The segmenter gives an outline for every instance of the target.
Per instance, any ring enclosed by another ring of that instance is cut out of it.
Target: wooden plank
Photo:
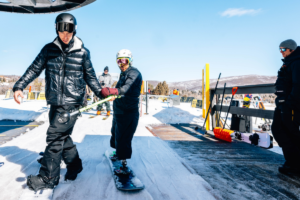
[[[296,179],[280,174],[277,169],[285,161],[283,156],[262,148],[235,140],[231,143],[225,142],[214,138],[212,131],[203,136],[198,134],[194,129],[195,125],[191,124],[173,124],[156,126],[157,129],[151,129],[151,132],[155,134],[161,139],[166,141],[169,146],[180,156],[185,159],[184,163],[192,168],[214,188],[215,192],[220,194],[222,199],[238,200],[242,199],[249,200],[276,199],[300,199],[300,178]],[[171,130],[177,129],[177,131],[168,131]]]

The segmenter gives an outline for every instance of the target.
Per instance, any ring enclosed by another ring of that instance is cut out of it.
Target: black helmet
[[[77,23],[76,18],[72,15],[68,13],[63,13],[59,15],[56,18],[55,22],[56,32],[58,31],[62,32],[66,31],[70,33],[74,32],[73,33],[75,34],[76,33]]]

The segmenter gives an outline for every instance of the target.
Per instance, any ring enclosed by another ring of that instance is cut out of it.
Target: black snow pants
[[[111,131],[112,135],[110,142],[111,147],[116,149],[116,153],[119,160],[121,160],[130,159],[132,154],[132,148],[131,143],[138,124],[139,117],[139,113],[138,111],[133,113],[115,114],[113,116],[113,122]]]
[[[282,147],[283,152],[286,162],[287,165],[295,167],[300,167],[300,113],[298,112],[294,112],[294,115],[291,109],[287,108],[279,109],[281,108],[276,108],[274,114],[274,116],[272,126],[272,132],[275,139],[278,143],[280,147]]]
[[[59,179],[60,173],[60,165],[62,158],[67,166],[67,170],[76,170],[82,167],[82,163],[75,145],[74,145],[72,140],[70,136],[72,133],[75,123],[77,119],[77,115],[71,117],[70,121],[66,124],[60,124],[57,119],[60,113],[64,111],[68,111],[69,112],[73,110],[77,110],[79,106],[57,106],[51,105],[49,115],[49,119],[50,125],[47,132],[47,136],[46,140],[47,144],[41,164],[41,167],[39,172],[43,177],[52,178],[58,177]]]
[[[101,104],[98,105],[97,108],[98,111],[101,111],[103,107],[103,104],[105,104],[106,110],[106,111],[110,111],[111,109],[110,103],[111,102],[107,101]]]

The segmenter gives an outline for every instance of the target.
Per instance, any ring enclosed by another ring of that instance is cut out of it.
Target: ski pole
[[[225,92],[226,84],[225,82],[224,87],[222,97],[221,105],[219,114],[218,125],[220,122],[222,110],[222,106]],[[225,127],[225,123],[224,125],[222,124],[223,127]]]
[[[231,106],[232,101],[234,96],[236,93],[238,89],[238,87],[233,87],[232,90],[232,95],[229,107],[227,113],[224,124],[226,124],[227,119]]]
[[[204,129],[205,124],[210,110],[211,108],[212,103],[210,103],[209,108],[207,111],[207,113],[203,126],[200,128],[200,132],[204,135],[206,133],[206,129]],[[216,84],[214,92],[215,91],[216,91],[220,77],[221,77],[221,73],[220,73]],[[211,102],[213,100],[214,94],[213,94],[211,98]],[[198,129],[198,125],[195,129],[197,130]],[[204,101],[202,104],[203,106]]]
[[[123,97],[121,95],[117,96],[115,95],[111,95],[113,96],[110,96],[98,102],[92,104],[88,106],[82,108],[78,110],[71,113],[67,112],[63,112],[59,114],[58,121],[60,123],[65,123],[69,122],[70,118],[70,117],[83,112],[94,107],[107,101],[109,101],[113,98],[119,98]]]

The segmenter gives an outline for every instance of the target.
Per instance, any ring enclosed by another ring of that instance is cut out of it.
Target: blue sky
[[[78,24],[77,34],[83,41],[86,47],[90,50],[94,67],[97,72],[101,72],[106,65],[110,67],[110,71],[118,74],[119,70],[115,62],[115,54],[121,49],[130,49],[134,57],[134,66],[141,70],[144,80],[165,80],[170,82],[200,79],[202,70],[206,63],[210,64],[211,69],[210,74],[211,78],[216,78],[221,71],[223,77],[230,76],[251,74],[270,75],[276,75],[282,63],[278,47],[279,43],[286,39],[293,39],[300,44],[300,38],[299,11],[300,1],[292,0],[288,2],[273,0],[254,0],[250,1],[242,0],[232,0],[228,1],[220,0],[209,1],[199,0],[131,0],[127,1],[117,0],[112,1],[106,0],[98,0],[92,4],[70,12],[77,18]],[[0,74],[9,75],[13,74],[22,75],[45,44],[53,41],[56,36],[54,25],[55,17],[59,14],[35,15],[14,14],[0,12],[0,19],[0,57],[1,61]]]

